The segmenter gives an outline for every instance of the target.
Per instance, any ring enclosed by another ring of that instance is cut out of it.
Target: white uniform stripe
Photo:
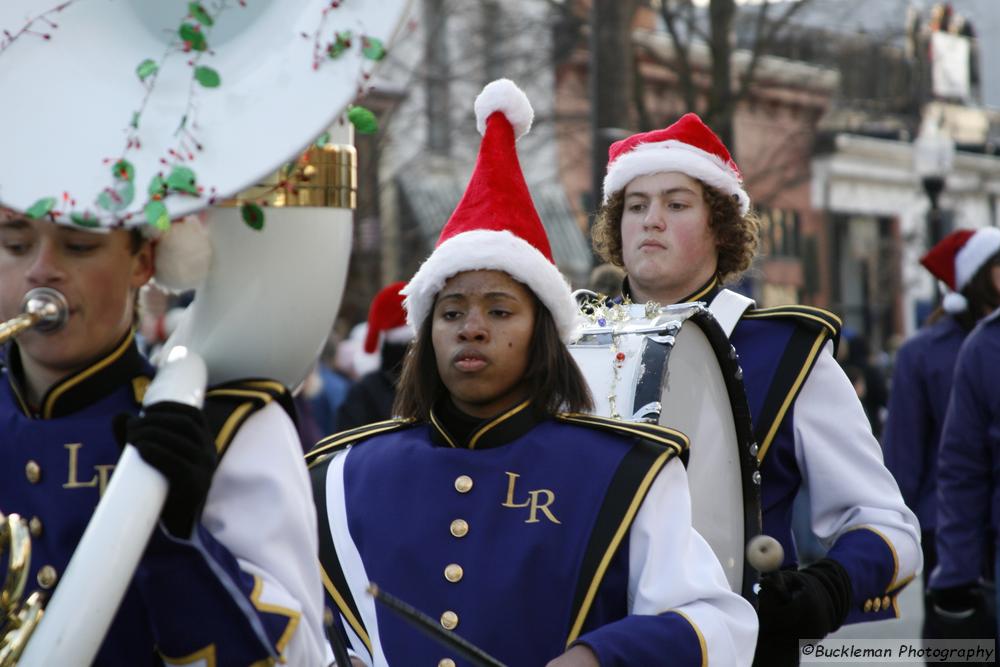
[[[358,608],[363,623],[369,635],[373,650],[372,663],[373,667],[389,667],[381,647],[374,598],[367,593],[369,582],[361,556],[349,532],[346,510],[346,501],[343,478],[345,461],[350,452],[349,448],[346,452],[336,455],[329,465],[327,477],[326,499],[330,533],[350,591]],[[359,639],[357,646],[363,646]],[[357,636],[351,636],[352,642]]]

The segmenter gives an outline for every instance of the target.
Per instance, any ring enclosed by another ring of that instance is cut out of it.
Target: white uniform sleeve
[[[317,521],[310,484],[297,433],[291,420],[279,404],[272,402],[248,418],[235,436],[216,471],[202,517],[204,527],[233,554],[244,571],[258,578],[261,585],[252,601],[257,608],[289,617],[288,636],[282,637],[282,655],[289,665],[310,667],[323,664],[327,648],[322,622],[322,588],[317,561],[318,547]]]
[[[859,528],[869,528],[887,542],[895,560],[895,571],[890,588],[913,577],[922,567],[919,525],[914,514],[905,504],[895,480],[884,465],[882,454],[853,386],[831,354],[832,344],[827,344],[815,364],[794,404],[795,454],[810,500],[812,530],[827,549],[847,532]]]
[[[709,665],[750,665],[754,654],[758,625],[755,611],[749,603],[730,589],[722,568],[708,544],[691,526],[691,505],[687,476],[680,459],[672,459],[654,481],[631,526],[629,546],[629,611],[633,614],[661,614],[668,610],[677,611],[686,617],[704,641]]]

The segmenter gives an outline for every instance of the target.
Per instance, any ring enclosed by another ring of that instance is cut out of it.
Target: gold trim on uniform
[[[162,660],[169,665],[185,665],[203,661],[205,662],[206,667],[216,667],[216,649],[214,643],[202,649],[186,656],[175,658],[171,658],[161,653]]]
[[[567,649],[578,637],[600,584],[613,556],[616,552],[655,477],[668,460],[675,454],[675,450],[671,448],[663,451],[656,459],[650,467],[638,488],[618,528],[610,541],[591,582],[571,629],[566,645]]]
[[[42,410],[43,418],[50,419],[57,399],[64,393],[118,360],[130,347],[134,339],[134,329],[125,338],[119,346],[106,357],[89,368],[75,376],[69,378],[48,393]]]
[[[279,654],[283,654],[285,647],[291,639],[300,620],[301,614],[297,611],[271,603],[262,602],[260,598],[263,588],[263,580],[255,574],[254,579],[254,586],[250,598],[254,606],[260,611],[284,616],[289,619],[285,629],[275,646]]]
[[[341,614],[364,644],[369,654],[373,654],[372,644],[369,636],[364,627],[354,615],[349,606],[338,590],[333,584],[322,565],[320,565],[320,571],[323,584],[325,589],[330,595],[339,609]]]
[[[689,438],[680,431],[654,424],[631,422],[581,413],[558,413],[555,418],[565,422],[595,427],[608,427],[613,430],[650,440],[670,447],[676,454],[680,454],[689,447]]]
[[[515,406],[506,412],[500,415],[484,426],[477,431],[470,440],[468,446],[469,449],[474,449],[483,435],[496,426],[522,411],[530,405],[530,401],[526,400],[520,404]]]
[[[800,370],[799,374],[785,398],[766,435],[758,450],[757,461],[760,465],[773,440],[793,400],[797,395],[801,386],[812,369],[814,360],[820,352],[828,337],[826,330],[819,333],[806,359]]]
[[[683,302],[696,302],[706,295],[719,284],[718,276],[713,276],[709,283],[700,290],[686,298]]]
[[[704,636],[697,625],[689,615],[677,609],[669,609],[668,611],[675,613],[685,619],[692,627],[698,638],[702,658],[701,667],[707,667],[708,663],[708,658],[707,645]]]

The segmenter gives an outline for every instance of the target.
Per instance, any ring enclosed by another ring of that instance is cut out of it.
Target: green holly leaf
[[[382,41],[374,37],[362,36],[362,55],[366,58],[373,61],[381,61],[386,55],[386,50]]]
[[[373,112],[362,106],[352,106],[348,111],[347,115],[348,119],[359,133],[364,134],[373,134],[378,131],[378,122]]]
[[[129,181],[117,181],[112,187],[105,188],[97,197],[97,205],[101,208],[112,213],[116,213],[127,207],[134,199],[134,185]]]
[[[204,35],[201,31],[198,25],[187,23],[183,23],[179,29],[178,33],[182,40],[194,51],[203,51],[207,50],[207,43]]]
[[[330,132],[323,132],[315,141],[315,146],[318,148],[322,148],[329,143],[330,139]]]
[[[207,88],[214,88],[219,86],[221,82],[221,78],[217,71],[212,68],[205,66],[199,66],[195,68],[194,77],[203,86]]]
[[[169,189],[193,195],[198,195],[195,173],[189,168],[181,166],[174,166],[166,180],[167,185]]]
[[[134,129],[138,129],[139,125],[140,116],[140,112],[136,111],[133,112],[130,124]]]
[[[117,180],[133,181],[134,177],[134,168],[132,164],[126,160],[122,159],[114,164],[112,168],[112,176]]]
[[[52,197],[45,197],[37,201],[25,212],[28,217],[32,219],[40,219],[49,213],[54,207],[56,203],[56,198]]]
[[[114,189],[119,198],[122,209],[128,206],[134,201],[135,189],[134,185],[132,181],[120,181],[114,185]]]
[[[150,76],[155,75],[158,71],[158,64],[153,60],[147,58],[139,64],[136,70],[139,79],[143,81]]]
[[[338,58],[351,47],[352,33],[349,31],[337,32],[334,41],[328,46],[327,51],[328,56],[332,59]]]
[[[264,225],[264,212],[260,206],[251,202],[246,202],[241,207],[241,215],[245,223],[254,230],[259,231],[263,229]]]
[[[70,220],[76,225],[87,228],[96,228],[100,226],[100,222],[98,218],[88,211],[82,213],[78,212],[70,212]]]
[[[189,2],[188,7],[189,15],[204,26],[211,27],[214,23],[214,21],[202,4],[197,2]]]
[[[170,226],[170,219],[165,205],[160,201],[151,201],[144,208],[144,213],[148,224],[161,231],[167,231]]]
[[[147,191],[150,196],[162,196],[167,194],[168,186],[166,180],[158,173],[150,182]]]

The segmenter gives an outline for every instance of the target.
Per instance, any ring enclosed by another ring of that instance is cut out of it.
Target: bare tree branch
[[[693,72],[690,60],[690,49],[691,39],[690,34],[686,41],[681,38],[677,25],[678,15],[672,7],[670,0],[662,0],[660,7],[660,12],[669,33],[677,59],[680,84],[686,106],[690,109],[696,109],[697,96],[693,76]],[[690,0],[678,0],[681,5],[691,5]]]

